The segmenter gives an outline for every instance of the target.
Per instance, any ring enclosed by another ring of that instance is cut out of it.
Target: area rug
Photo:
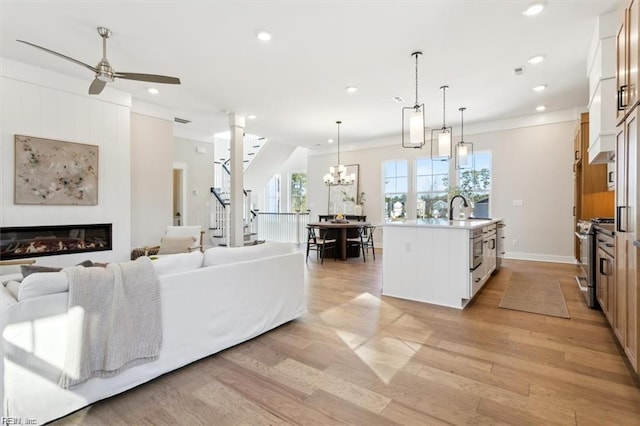
[[[507,309],[522,311],[564,318],[570,318],[558,279],[551,275],[535,273],[514,273],[511,278],[499,307]]]

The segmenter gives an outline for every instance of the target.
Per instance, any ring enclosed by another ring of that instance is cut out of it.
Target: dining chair
[[[375,250],[373,236],[376,226],[372,225],[368,225],[368,226],[363,227],[363,234],[364,246],[368,254],[369,247],[370,248],[371,248],[373,256],[374,261],[375,259]]]
[[[312,249],[316,251],[317,258],[321,258],[321,264],[323,264],[326,249],[333,249],[334,255],[334,262],[337,258],[338,251],[337,240],[333,234],[331,229],[308,225],[307,226],[308,234],[306,256],[305,262],[308,261],[309,253]]]
[[[357,247],[358,251],[362,251],[363,262],[366,262],[364,229],[367,227],[356,227],[357,235],[351,236],[346,238],[346,247],[347,251],[350,247]]]

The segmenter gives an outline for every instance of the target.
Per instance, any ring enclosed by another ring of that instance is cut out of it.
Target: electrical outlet
[[[513,246],[516,247],[517,247],[519,242],[518,239],[513,239],[512,242]]]
[[[523,205],[523,200],[513,200],[512,202],[512,206],[517,207],[522,207]]]
[[[407,252],[412,252],[412,244],[409,242],[405,242],[405,247],[404,251]]]

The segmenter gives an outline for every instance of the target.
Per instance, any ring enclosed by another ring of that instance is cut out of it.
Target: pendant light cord
[[[340,160],[340,127],[341,121],[336,121],[338,128],[338,132],[337,136],[338,140],[338,166],[340,166],[341,165]]]
[[[459,109],[461,113],[461,145],[464,144],[464,110],[467,108],[463,107],[459,108]]]
[[[443,129],[447,128],[446,127],[446,118],[445,120],[446,114],[446,91],[448,88],[449,87],[445,85],[440,88],[443,90]]]
[[[413,55],[415,55],[416,62],[415,69],[415,101],[414,108],[417,109],[419,108],[418,97],[418,57],[423,53],[419,52],[414,52]]]

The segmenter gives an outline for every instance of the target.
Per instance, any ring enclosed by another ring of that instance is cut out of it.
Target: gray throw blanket
[[[141,257],[133,261],[120,264],[109,264],[105,267],[70,267],[62,269],[69,277],[69,323],[64,368],[58,384],[64,388],[72,387],[94,377],[107,377],[115,375],[128,368],[157,359],[160,350],[162,337],[159,282],[150,259],[146,257]]]

